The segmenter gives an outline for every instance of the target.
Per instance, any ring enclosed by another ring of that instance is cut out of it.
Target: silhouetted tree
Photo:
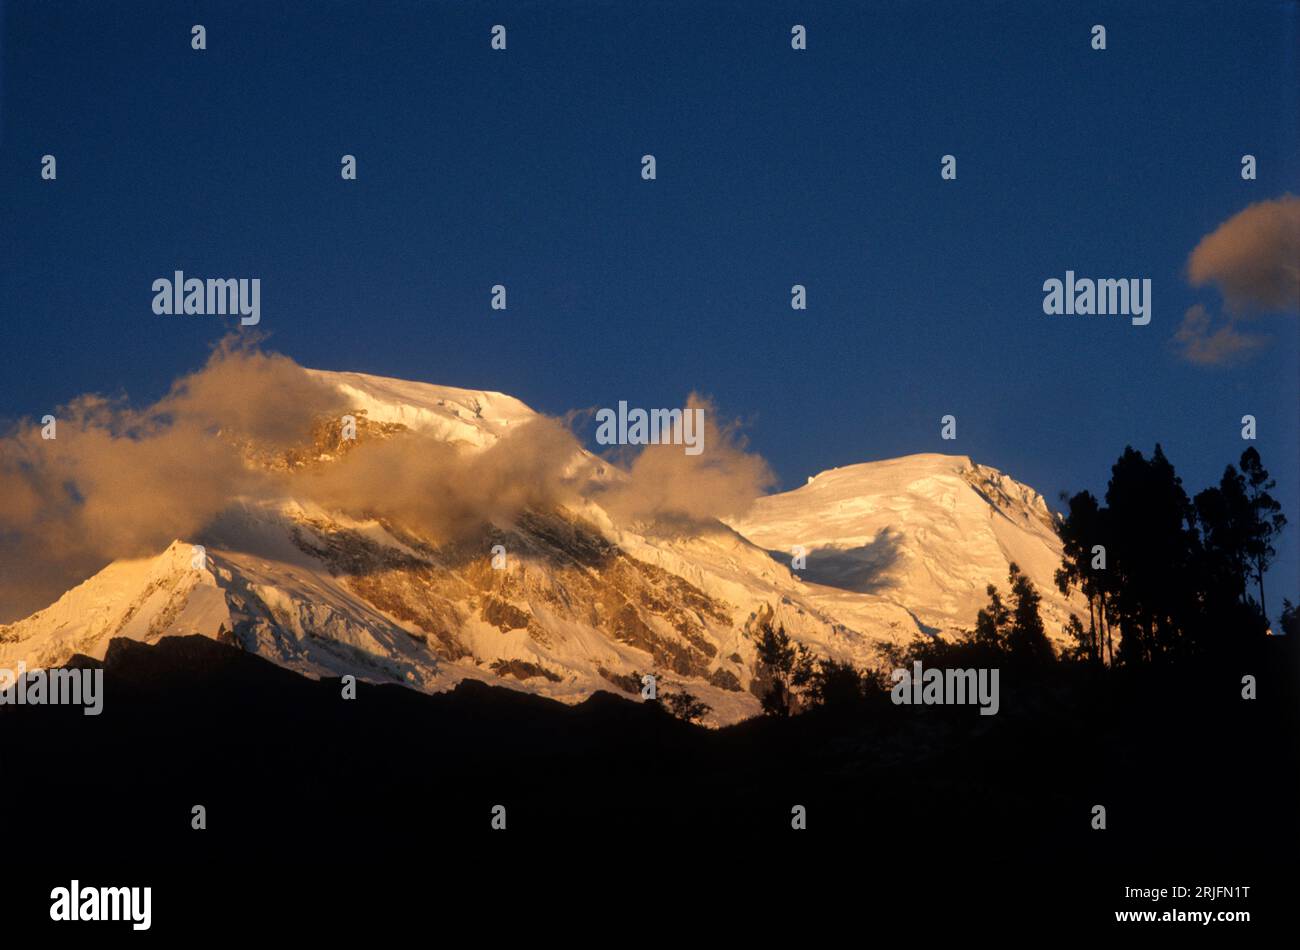
[[[1084,491],[1068,499],[1068,513],[1058,528],[1063,545],[1062,567],[1056,571],[1055,581],[1060,592],[1067,596],[1074,587],[1081,591],[1088,602],[1089,620],[1083,641],[1082,656],[1098,663],[1113,663],[1113,642],[1110,633],[1107,603],[1109,574],[1102,567],[1093,565],[1104,553],[1109,543],[1105,524],[1106,514],[1093,494]]]
[[[785,717],[791,714],[792,701],[788,689],[780,679],[773,679],[760,700],[761,709],[765,715]]]
[[[1246,549],[1259,588],[1261,613],[1267,616],[1264,588],[1264,575],[1276,554],[1272,543],[1288,521],[1281,511],[1281,505],[1269,493],[1277,485],[1263,466],[1258,451],[1252,446],[1243,452],[1239,463],[1245,484],[1245,492],[1251,516],[1247,526]]]
[[[805,645],[793,643],[782,625],[774,629],[767,619],[760,624],[756,639],[756,649],[760,672],[771,681],[771,685],[760,699],[764,713],[771,715],[787,716],[796,711],[798,703],[798,691],[809,684],[813,671],[813,657]]]
[[[1098,662],[1096,647],[1096,629],[1085,629],[1079,617],[1071,612],[1066,625],[1066,632],[1072,641],[1072,645],[1061,652],[1062,659],[1077,661]]]
[[[682,691],[664,693],[661,698],[668,711],[677,718],[689,722],[697,722],[712,711],[712,707],[684,690]]]
[[[966,637],[966,642],[983,651],[992,651],[1026,661],[1052,660],[1054,654],[1039,613],[1041,597],[1016,563],[1011,562],[1008,574],[1011,590],[1011,607],[1006,605],[994,584],[986,587],[989,603],[978,611],[974,630]]]
[[[1269,492],[1275,485],[1252,447],[1242,454],[1240,471],[1229,464],[1217,486],[1206,488],[1191,501],[1159,444],[1149,459],[1129,446],[1112,468],[1103,506],[1086,491],[1071,497],[1059,528],[1064,557],[1054,579],[1064,594],[1078,588],[1089,601],[1089,626],[1081,639],[1087,656],[1115,658],[1111,643],[1112,625],[1121,630],[1120,660],[1125,663],[1147,663],[1176,654],[1226,645],[1234,638],[1262,633],[1267,624],[1263,601],[1263,577],[1275,556],[1274,541],[1287,521]],[[1099,544],[1106,554],[1104,570],[1095,554]],[[1251,585],[1258,586],[1259,603],[1249,595]]]
[[[1195,504],[1203,551],[1209,565],[1211,574],[1210,581],[1231,592],[1238,602],[1244,603],[1246,596],[1245,584],[1249,567],[1247,544],[1251,515],[1245,480],[1233,466],[1228,465],[1218,486],[1205,489],[1196,495]]]
[[[1046,662],[1054,659],[1054,651],[1044,629],[1039,610],[1041,598],[1028,577],[1022,573],[1016,563],[1009,564],[1009,581],[1014,605],[1005,639],[1007,652],[1015,658],[1036,663]]]
[[[986,593],[989,598],[989,605],[978,612],[974,631],[970,636],[971,641],[982,647],[999,651],[1005,648],[1005,641],[1011,622],[1011,614],[1003,602],[995,585],[989,584],[986,588]]]
[[[853,664],[832,659],[825,659],[818,661],[810,679],[808,693],[810,700],[816,705],[835,708],[845,708],[855,705],[863,698],[865,686],[864,676]]]
[[[1120,655],[1125,662],[1150,662],[1181,647],[1182,635],[1197,604],[1186,581],[1192,576],[1194,555],[1197,545],[1193,508],[1173,468],[1158,444],[1150,460],[1129,446],[1113,467],[1106,494],[1108,538],[1108,602],[1117,618],[1122,636]]]
[[[1295,606],[1288,599],[1284,599],[1283,604],[1284,608],[1281,617],[1281,630],[1284,636],[1300,636],[1300,617]]]
[[[1192,636],[1198,645],[1225,646],[1231,637],[1264,633],[1267,623],[1257,603],[1249,596],[1247,588],[1251,571],[1250,538],[1256,531],[1245,479],[1233,466],[1228,465],[1218,485],[1196,494],[1195,506],[1200,533],[1195,572],[1184,581],[1195,586],[1200,609],[1192,625]]]

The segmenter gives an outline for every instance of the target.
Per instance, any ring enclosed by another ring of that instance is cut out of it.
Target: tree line
[[[1265,598],[1265,575],[1276,554],[1275,543],[1287,521],[1271,491],[1276,487],[1254,447],[1244,450],[1237,467],[1229,464],[1219,482],[1190,498],[1159,444],[1149,459],[1129,446],[1113,467],[1103,502],[1084,490],[1065,500],[1069,511],[1058,529],[1064,546],[1063,564],[1054,577],[1061,592],[1080,591],[1088,603],[1088,626],[1072,616],[1071,628],[1078,656],[1099,664],[1141,664],[1165,662],[1179,655],[1228,648],[1269,632]],[[1294,608],[1286,600],[1284,614],[1294,619]]]

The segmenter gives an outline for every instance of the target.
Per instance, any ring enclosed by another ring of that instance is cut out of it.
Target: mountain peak
[[[371,422],[396,423],[415,429],[431,430],[435,436],[451,442],[464,442],[480,447],[488,445],[514,425],[519,425],[537,415],[529,406],[514,397],[493,391],[464,389],[352,372],[306,370],[312,377],[333,387],[354,411],[362,411]]]
[[[793,491],[761,498],[743,519],[732,521],[732,528],[789,564],[800,551],[806,564],[795,572],[812,585],[811,598],[833,614],[864,627],[880,627],[885,606],[901,607],[910,619],[904,628],[929,633],[960,630],[972,625],[988,584],[1006,585],[1009,562],[1017,562],[1043,594],[1043,609],[1049,628],[1060,629],[1070,611],[1069,601],[1057,592],[1052,577],[1062,555],[1053,517],[1039,493],[991,467],[980,465],[964,455],[920,454],[857,464],[825,471]]]

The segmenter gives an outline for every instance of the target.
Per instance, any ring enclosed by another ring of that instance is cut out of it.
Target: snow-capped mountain
[[[1052,583],[1062,558],[1053,515],[1037,492],[990,467],[975,464],[965,456],[927,454],[837,468],[817,475],[797,490],[761,498],[744,520],[732,523],[737,532],[791,561],[796,547],[804,548],[805,568],[795,572],[808,582],[811,600],[857,629],[878,632],[883,623],[906,631],[949,632],[972,627],[976,612],[987,603],[986,588],[990,582],[1006,590],[1008,566],[1013,561],[1033,580],[1043,598],[1040,612],[1050,633],[1059,633],[1073,608]]]
[[[154,557],[113,562],[43,610],[0,629],[0,666],[52,667],[77,652],[101,657],[113,636],[151,642],[167,635],[201,634],[229,642],[310,676],[347,673],[433,692],[473,677],[575,702],[602,688],[638,693],[640,674],[656,673],[660,690],[684,688],[712,706],[711,723],[728,723],[755,713],[753,629],[769,616],[817,653],[875,666],[879,643],[971,627],[989,582],[1005,588],[1008,563],[1016,560],[1043,594],[1044,621],[1057,636],[1070,609],[1051,582],[1061,554],[1050,511],[1036,491],[961,456],[921,455],[825,471],[797,490],[761,499],[742,520],[683,531],[619,525],[592,499],[525,513],[507,524],[486,524],[469,538],[439,542],[392,520],[349,517],[298,497],[238,500],[199,537],[178,539]],[[536,415],[512,396],[355,374],[311,372],[342,395],[357,419],[359,442],[417,429],[468,454],[482,451]],[[328,465],[347,449],[328,425],[311,445],[282,465]],[[791,570],[796,546],[804,549],[806,563]]]

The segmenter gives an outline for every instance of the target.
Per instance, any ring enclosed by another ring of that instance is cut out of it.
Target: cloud
[[[1193,287],[1215,286],[1222,297],[1226,312],[1221,321],[1199,302],[1187,311],[1172,341],[1182,358],[1199,366],[1221,366],[1242,362],[1267,342],[1267,335],[1243,330],[1242,324],[1262,314],[1293,313],[1300,311],[1300,198],[1287,194],[1281,198],[1254,203],[1227,220],[1199,241],[1187,260],[1187,276]]]
[[[1187,310],[1174,338],[1174,342],[1186,360],[1199,366],[1222,366],[1241,362],[1266,342],[1266,338],[1261,335],[1240,332],[1233,320],[1222,321],[1216,329],[1211,329],[1214,319],[1202,304],[1196,304]]]
[[[176,538],[192,538],[237,496],[268,494],[273,488],[274,474],[245,465],[243,447],[254,439],[274,450],[308,438],[319,415],[339,411],[338,395],[287,358],[234,343],[219,344],[203,369],[178,381],[164,398],[140,411],[121,400],[86,394],[55,411],[55,439],[43,439],[40,424],[24,420],[0,441],[0,619],[21,616],[50,602],[67,588],[116,558],[154,555]]]
[[[687,455],[680,444],[647,445],[630,464],[628,480],[603,486],[596,500],[616,518],[635,521],[665,521],[695,525],[744,514],[755,500],[775,483],[775,477],[762,457],[747,451],[747,444],[736,422],[721,424],[713,402],[692,393],[687,401],[687,410],[704,409],[704,449],[699,455]]]
[[[564,424],[542,416],[521,425],[482,452],[465,452],[420,430],[401,431],[382,439],[360,439],[351,450],[328,464],[296,470],[266,463],[311,444],[323,420],[341,416],[352,408],[335,388],[286,357],[227,341],[216,348],[203,368],[177,381],[166,396],[145,410],[96,395],[82,396],[56,411],[56,439],[42,439],[40,424],[25,420],[0,441],[0,620],[21,617],[50,603],[66,590],[115,559],[155,555],[174,539],[201,541],[204,529],[235,501],[272,501],[288,496],[352,515],[391,519],[436,541],[454,540],[488,522],[510,522],[528,507],[561,504],[574,497],[576,478],[567,472],[582,450]]]
[[[201,369],[178,380],[159,402],[138,410],[123,400],[85,394],[56,411],[56,439],[42,439],[40,424],[27,419],[0,437],[0,622],[29,615],[115,559],[154,556],[176,539],[203,543],[204,531],[235,503],[274,502],[287,497],[358,517],[387,519],[436,543],[461,541],[490,523],[507,526],[527,510],[567,505],[595,496],[617,518],[694,524],[741,513],[773,480],[765,461],[747,452],[736,426],[719,426],[712,405],[692,395],[688,406],[705,409],[704,452],[688,457],[680,445],[648,446],[613,480],[593,477],[601,462],[584,453],[578,439],[563,421],[538,415],[482,450],[468,451],[419,428],[392,432],[381,438],[366,436],[328,461],[295,467],[283,463],[290,457],[315,459],[315,451],[306,451],[322,433],[322,423],[354,410],[336,388],[282,355],[263,351],[254,343],[223,342]]]
[[[1227,220],[1200,241],[1189,257],[1187,271],[1191,284],[1198,288],[1211,283],[1218,288],[1228,309],[1234,313],[1300,311],[1300,197],[1287,195],[1282,198],[1255,203]]]
[[[440,543],[459,539],[489,523],[508,525],[529,508],[547,508],[576,500],[581,478],[569,470],[582,449],[574,436],[561,422],[542,415],[517,426],[483,451],[467,452],[425,433],[411,430],[386,439],[361,442],[340,460],[308,471],[293,486],[295,493],[330,509],[359,516],[389,519]]]

